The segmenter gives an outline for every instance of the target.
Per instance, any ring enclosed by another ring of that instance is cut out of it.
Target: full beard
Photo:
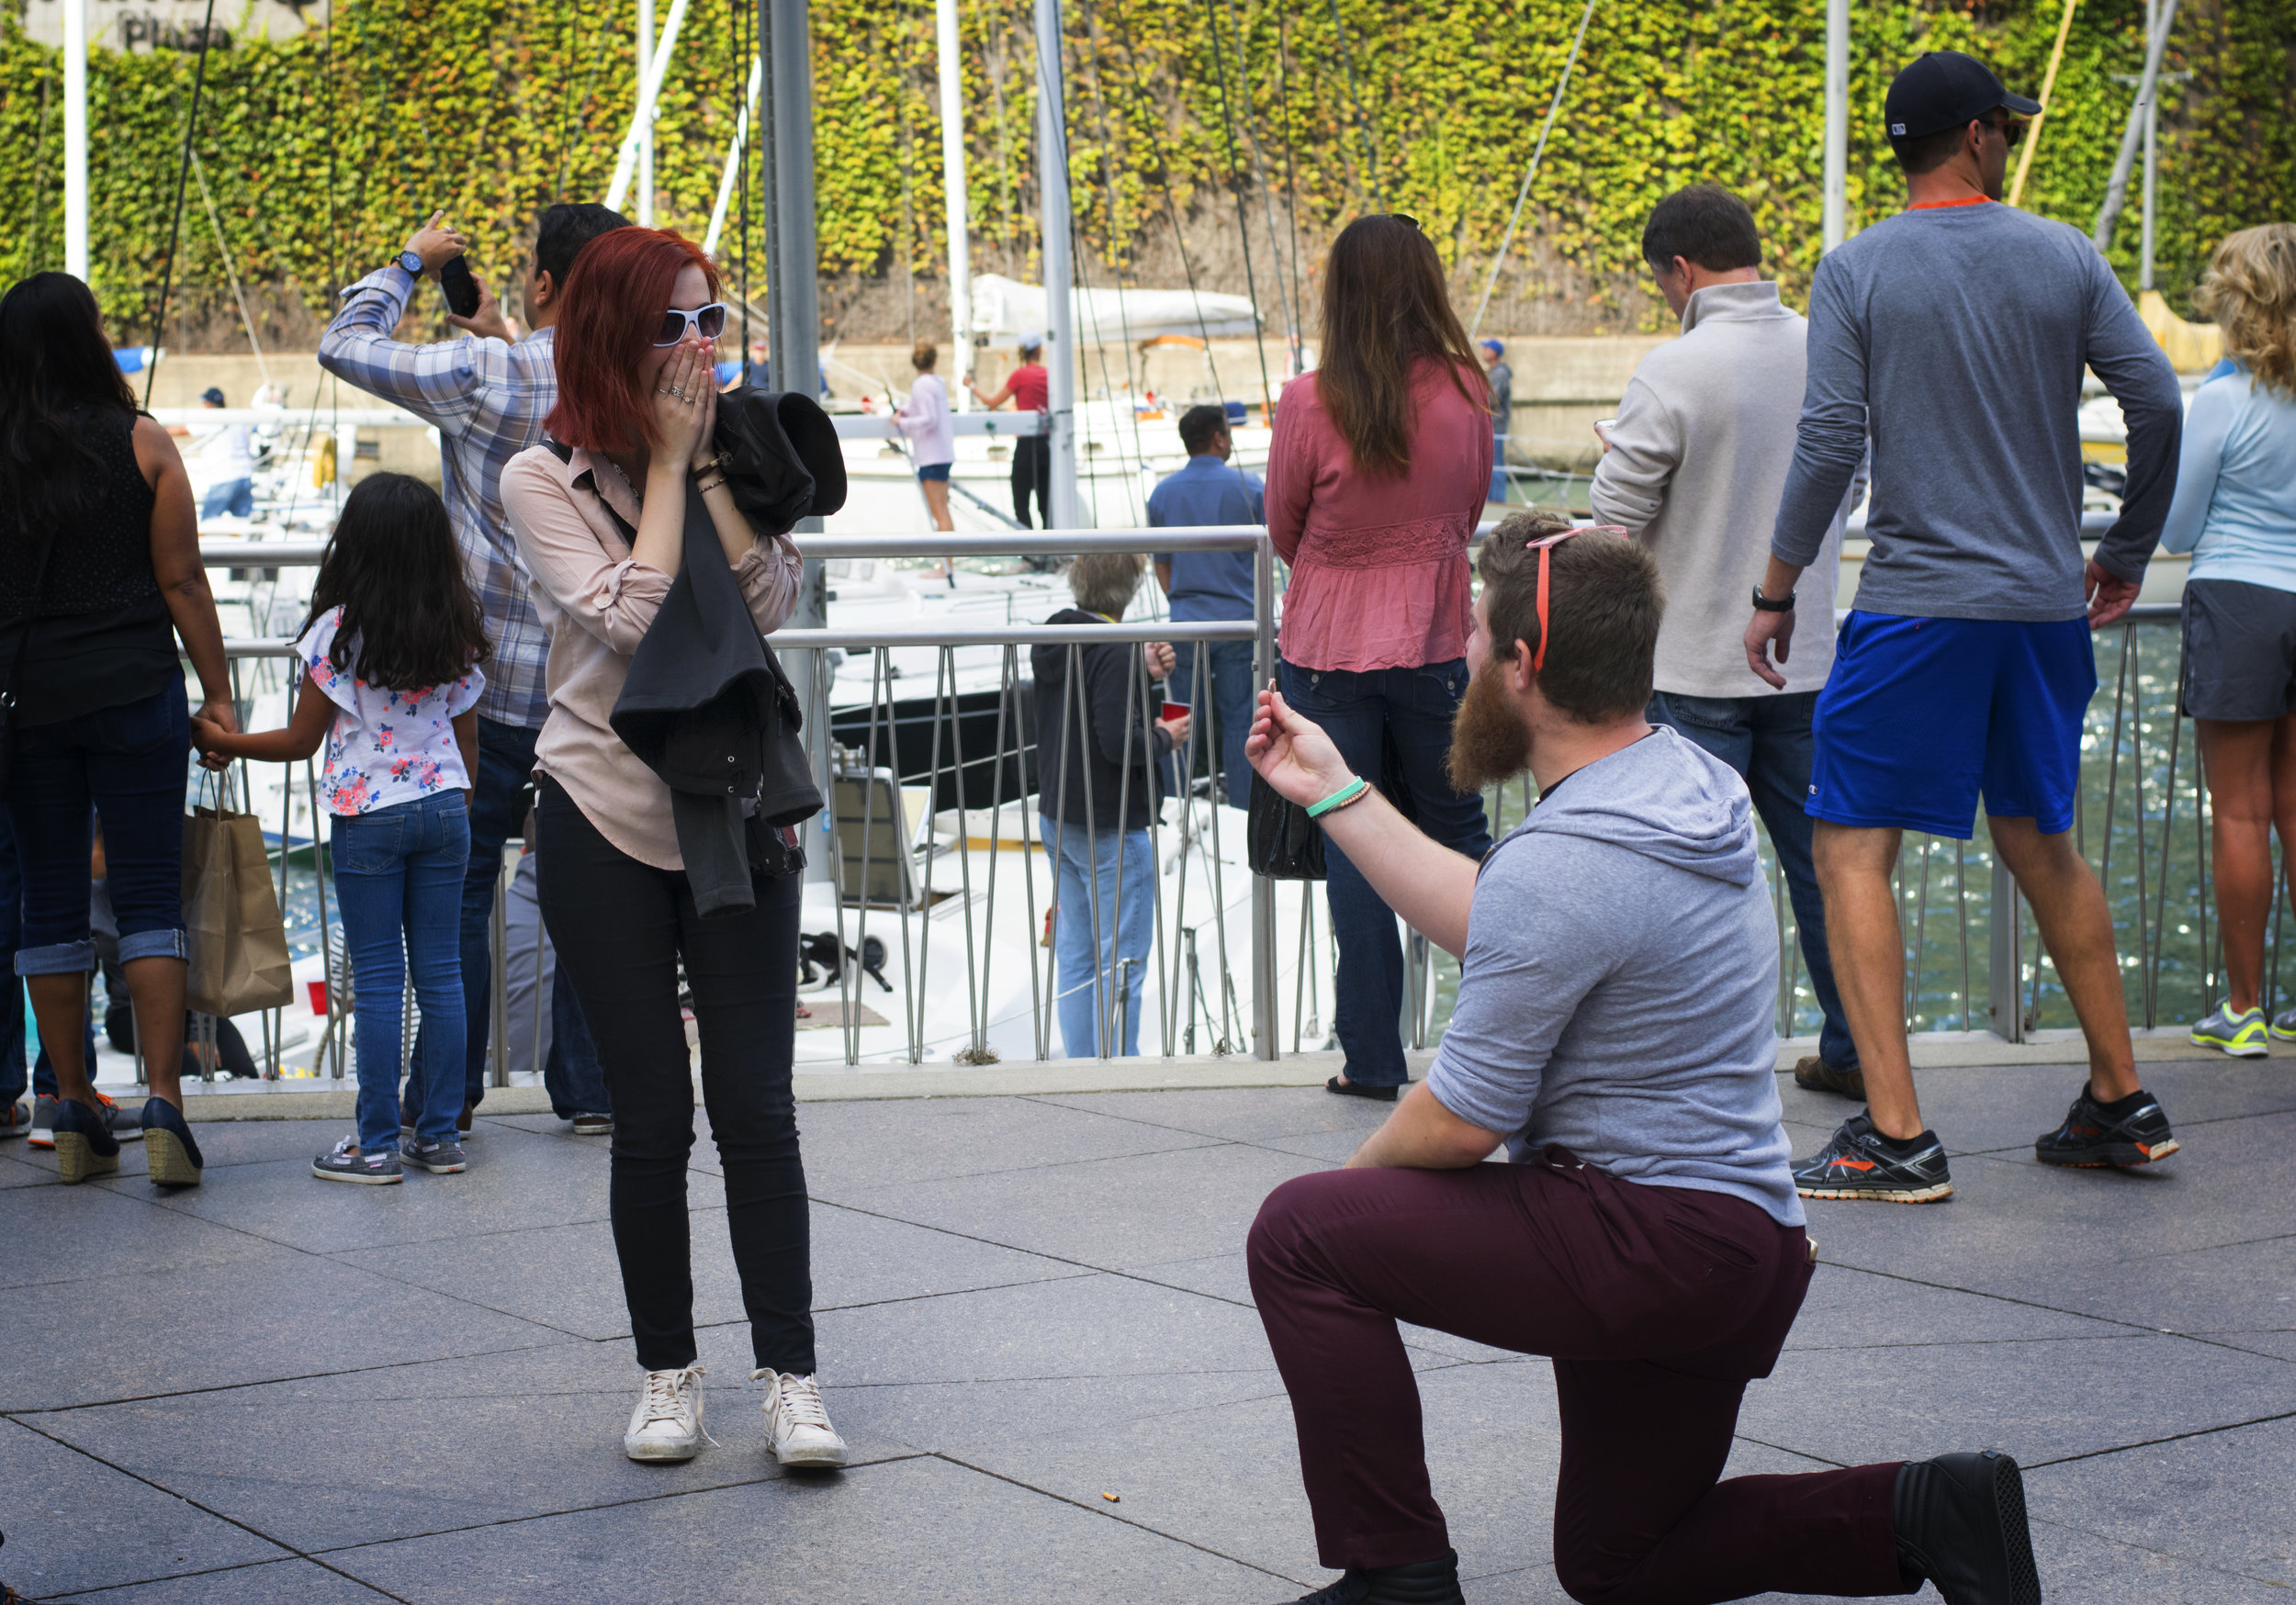
[[[1446,762],[1452,785],[1460,792],[1475,792],[1516,778],[1529,766],[1530,735],[1520,713],[1501,685],[1495,657],[1474,674],[1455,716],[1452,744]]]

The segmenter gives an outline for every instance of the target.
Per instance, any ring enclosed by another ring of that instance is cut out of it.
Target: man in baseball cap
[[[2097,685],[2091,631],[2115,623],[2134,600],[2174,492],[2183,410],[2177,377],[2110,268],[2080,230],[1999,203],[2008,153],[2037,103],[2009,94],[1992,72],[1967,55],[1938,51],[1906,66],[1886,95],[1886,127],[1909,191],[1905,209],[1874,221],[1822,259],[1812,279],[1805,398],[1765,573],[1744,638],[1750,668],[1778,688],[1793,641],[1795,583],[1818,559],[1861,462],[1871,453],[1870,555],[1815,713],[1816,748],[1806,803],[1833,962],[1868,1104],[1794,1173],[1804,1197],[1926,1204],[1953,1192],[1944,1146],[1923,1121],[1906,1044],[1903,953],[1890,878],[1905,830],[1967,839],[1982,805],[1995,850],[2030,906],[2088,1040],[2089,1070],[2064,1122],[2034,1142],[2039,1162],[2062,1167],[2149,1166],[2178,1150],[2167,1116],[2136,1075],[2109,904],[2073,838],[2085,710]],[[2126,487],[2118,516],[2085,562],[2078,406],[2086,370],[2118,399],[2128,426]],[[1811,629],[1831,628],[1831,566],[1814,593]]]

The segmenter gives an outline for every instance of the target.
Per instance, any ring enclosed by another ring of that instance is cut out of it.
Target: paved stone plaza
[[[1320,1584],[1283,1395],[1250,1303],[1240,1248],[1261,1196],[1285,1178],[1341,1161],[1384,1110],[1304,1086],[808,1103],[801,1113],[812,1190],[823,1379],[856,1464],[831,1477],[782,1476],[765,1453],[710,1144],[698,1143],[692,1183],[711,1448],[686,1466],[634,1465],[618,1448],[636,1379],[606,1223],[606,1148],[539,1114],[485,1118],[469,1173],[381,1189],[322,1185],[307,1170],[340,1121],[253,1120],[203,1125],[208,1184],[163,1197],[130,1144],[120,1176],[64,1190],[49,1156],[0,1147],[9,1356],[0,1392],[0,1576],[29,1596],[150,1605],[362,1601],[1239,1602],[1271,1605]],[[1734,1471],[1784,1471],[1998,1443],[2023,1460],[2049,1597],[2059,1601],[2286,1601],[2296,1566],[2296,1061],[2148,1064],[2186,1149],[2155,1173],[2046,1173],[2028,1145],[2063,1112],[2081,1072],[2066,1065],[1924,1071],[1927,1111],[1953,1150],[1958,1196],[1942,1207],[1814,1206],[1821,1269],[1777,1374],[1750,1390]],[[1417,1332],[1433,1468],[1476,1605],[1563,1599],[1548,1565],[1556,1419],[1546,1364]],[[1797,1151],[1807,1151],[1847,1107],[1782,1083]]]

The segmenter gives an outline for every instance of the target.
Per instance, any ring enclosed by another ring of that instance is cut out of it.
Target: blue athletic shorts
[[[2090,631],[2085,618],[2046,623],[1914,618],[1852,611],[1840,633],[1836,663],[1815,709],[1816,753],[1806,812],[1812,817],[1851,826],[1893,827],[1969,839],[1980,794],[1988,815],[2035,818],[2042,834],[2061,834],[2074,824],[2083,718],[2097,684]]]
[[[943,463],[919,465],[916,469],[917,477],[919,482],[932,481],[948,482],[951,463]]]

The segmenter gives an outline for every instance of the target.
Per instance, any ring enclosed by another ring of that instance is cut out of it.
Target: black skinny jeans
[[[654,870],[608,843],[555,780],[537,777],[537,897],[563,972],[571,978],[599,1052],[614,1116],[609,1208],[639,1364],[647,1370],[679,1369],[695,1361],[686,1167],[694,1139],[690,1061],[678,999],[678,960],[682,956],[700,1032],[703,1099],[725,1173],[728,1229],[759,1368],[810,1375],[815,1370],[808,1205],[792,1088],[801,881],[755,875],[756,907],[745,914],[699,918],[683,872]]]

